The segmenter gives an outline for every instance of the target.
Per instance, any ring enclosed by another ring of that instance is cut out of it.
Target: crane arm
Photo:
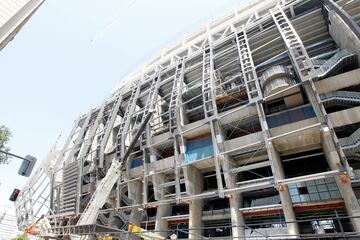
[[[86,225],[95,223],[99,213],[100,208],[105,204],[108,197],[113,187],[121,175],[122,170],[124,169],[124,165],[127,161],[130,154],[133,148],[141,135],[141,134],[147,125],[151,117],[155,110],[149,110],[148,114],[147,114],[135,136],[132,140],[123,158],[118,161],[116,158],[113,160],[111,165],[105,176],[101,181],[97,187],[88,204],[81,216],[77,224],[78,225]]]

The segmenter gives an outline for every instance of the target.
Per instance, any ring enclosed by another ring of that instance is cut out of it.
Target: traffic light
[[[37,160],[35,157],[28,155],[27,155],[23,161],[18,171],[18,174],[24,176],[29,177],[34,167]]]
[[[20,190],[18,189],[14,189],[11,195],[9,200],[14,202],[14,200],[15,202],[20,192]]]

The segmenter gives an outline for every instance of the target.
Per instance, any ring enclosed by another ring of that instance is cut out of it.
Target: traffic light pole
[[[3,153],[13,157],[15,157],[23,160],[30,161],[30,160],[15,154],[8,152],[0,150],[0,153]]]
[[[0,153],[3,153],[7,155],[21,159],[23,161],[19,169],[18,174],[22,176],[29,177],[36,163],[37,159],[34,157],[29,155],[25,156],[25,158],[12,153],[0,150]]]

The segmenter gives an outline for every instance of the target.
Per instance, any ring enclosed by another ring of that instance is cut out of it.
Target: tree
[[[2,151],[6,151],[6,152],[10,151],[10,148],[6,145],[9,141],[12,136],[12,134],[10,130],[6,126],[2,125],[0,125],[0,150]],[[9,162],[9,156],[3,153],[0,153],[0,164],[8,164]]]
[[[12,240],[29,240],[29,238],[27,234],[25,233],[21,233],[16,236],[17,237],[12,238]]]

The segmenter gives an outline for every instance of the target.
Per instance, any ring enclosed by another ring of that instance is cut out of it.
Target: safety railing
[[[360,92],[344,91],[334,91],[336,92],[332,92],[321,95],[322,102],[323,101],[333,99],[345,99],[350,100],[348,99],[355,100],[359,100],[360,102]]]
[[[346,49],[340,51],[335,54],[330,58],[321,64],[316,70],[318,77],[322,77],[325,76],[333,69],[342,61],[347,58],[354,56],[354,53],[350,52],[350,51]],[[316,63],[320,64],[320,60],[317,60]]]
[[[344,148],[344,147],[348,148],[351,147],[355,147],[359,145],[360,145],[360,128],[357,130],[352,134],[348,137],[344,138],[340,138],[339,141],[340,145]]]

